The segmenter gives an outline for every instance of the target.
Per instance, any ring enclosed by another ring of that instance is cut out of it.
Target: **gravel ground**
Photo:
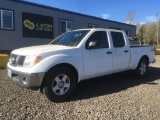
[[[60,120],[66,119],[73,120],[81,119],[86,120],[90,119],[101,120],[147,120],[160,120],[160,56],[156,56],[157,62],[150,65],[148,74],[146,79],[142,80],[138,79],[132,75],[132,72],[125,72],[107,76],[97,78],[82,82],[78,85],[74,95],[70,99],[65,102],[59,103],[53,103],[48,100],[45,96],[39,93],[36,93],[24,88],[20,87],[13,83],[7,78],[5,69],[0,69],[0,120],[31,120],[29,119],[38,120],[49,120],[53,119]]]

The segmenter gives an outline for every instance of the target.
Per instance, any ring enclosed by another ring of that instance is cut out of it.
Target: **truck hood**
[[[14,50],[13,52],[12,50],[12,54],[22,55],[26,56],[24,55],[35,55],[39,53],[50,51],[54,51],[59,50],[71,48],[68,46],[57,45],[53,45],[47,44],[49,45],[44,45],[36,46],[26,47]]]

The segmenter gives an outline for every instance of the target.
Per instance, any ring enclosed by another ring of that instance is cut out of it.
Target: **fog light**
[[[27,83],[27,79],[28,78],[24,77],[22,82],[24,83],[22,84],[27,84],[28,82]]]

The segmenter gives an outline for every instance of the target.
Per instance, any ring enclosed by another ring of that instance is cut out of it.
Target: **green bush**
[[[156,55],[160,55],[160,50],[156,50]]]

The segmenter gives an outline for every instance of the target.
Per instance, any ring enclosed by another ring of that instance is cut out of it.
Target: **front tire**
[[[43,88],[43,92],[48,99],[53,102],[60,102],[64,100],[65,100],[71,96],[74,91],[77,81],[74,74],[71,69],[67,68],[69,67],[62,66],[64,67],[61,66],[57,67],[53,69],[49,72],[45,78],[45,83]]]
[[[141,59],[136,69],[136,73],[137,77],[143,79],[145,76],[147,72],[148,67],[148,63],[146,59]]]

